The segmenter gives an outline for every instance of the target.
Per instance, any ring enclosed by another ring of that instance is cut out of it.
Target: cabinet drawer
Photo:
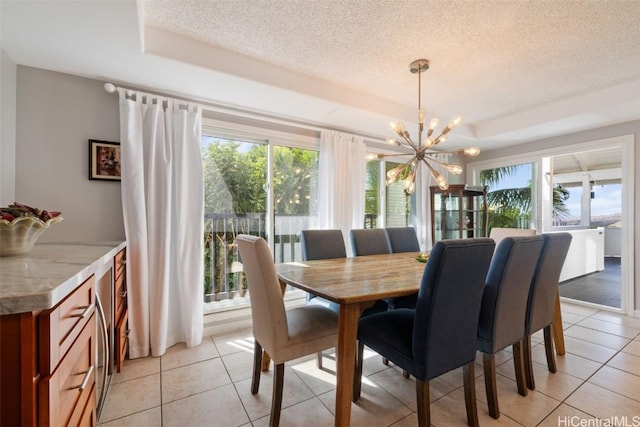
[[[85,407],[89,404],[91,408],[95,407],[95,402],[90,402],[95,385],[95,364],[96,332],[95,315],[93,315],[86,324],[72,347],[62,360],[52,375],[43,378],[39,384],[40,425],[56,426],[78,425]]]
[[[77,338],[95,311],[95,281],[93,275],[70,294],[53,310],[43,312],[40,317],[40,347],[42,351],[40,363],[40,371],[43,376],[51,374]]]
[[[126,247],[116,254],[114,258],[115,278],[118,279],[124,272],[126,264]]]
[[[114,287],[114,310],[116,322],[120,319],[127,306],[127,286],[124,273],[116,280]]]
[[[115,336],[115,353],[116,372],[119,373],[121,372],[122,366],[126,356],[128,345],[128,314],[129,313],[125,312],[123,317],[121,318],[116,327]]]
[[[90,397],[79,418],[78,427],[96,427],[97,423],[96,405],[95,398],[96,388],[95,390],[95,386]],[[72,416],[72,420],[76,417]],[[81,409],[79,406],[77,410]]]

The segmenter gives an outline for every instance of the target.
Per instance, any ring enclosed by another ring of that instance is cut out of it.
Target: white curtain
[[[416,176],[417,185],[416,186],[416,210],[414,220],[419,242],[422,250],[429,250],[433,247],[432,240],[431,224],[433,220],[431,217],[431,207],[430,186],[438,185],[426,165],[422,164],[418,170]],[[435,154],[431,156],[440,162],[447,163],[449,158],[449,154]],[[429,163],[440,173],[448,178],[448,172],[435,162]]]
[[[122,175],[122,199],[128,258],[127,271],[129,335],[129,354],[131,358],[163,355],[168,347],[184,341],[188,347],[201,343],[203,330],[203,224],[204,196],[200,149],[201,129],[201,111],[199,106],[151,95],[120,89],[120,108]]]
[[[318,204],[320,229],[342,229],[348,254],[352,253],[349,241],[349,229],[364,228],[364,212],[366,157],[366,148],[363,138],[334,131],[322,130],[320,144]]]

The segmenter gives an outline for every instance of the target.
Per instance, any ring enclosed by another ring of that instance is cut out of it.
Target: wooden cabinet
[[[128,324],[127,301],[126,264],[126,247],[116,254],[114,261],[115,274],[114,275],[114,309],[115,329],[114,333],[115,341],[115,363],[117,373],[121,372],[123,362],[126,356],[128,345]]]
[[[51,309],[40,311],[0,316],[0,342],[2,373],[2,389],[0,393],[0,426],[33,426],[37,425],[58,426],[74,425],[87,426],[95,425],[95,354],[96,348],[95,283],[92,275],[58,304]]]
[[[450,185],[447,190],[443,190],[436,186],[430,186],[431,206],[432,241],[433,245],[438,241],[448,239],[455,239],[479,237],[487,237],[486,190],[482,187],[472,187],[464,185]]]

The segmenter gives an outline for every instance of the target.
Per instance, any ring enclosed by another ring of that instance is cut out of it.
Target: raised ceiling
[[[216,104],[269,114],[318,126],[344,130],[378,138],[391,136],[386,124],[389,119],[404,119],[410,132],[416,119],[417,77],[408,71],[409,62],[422,57],[431,60],[431,68],[423,77],[423,101],[428,117],[437,116],[445,123],[454,114],[462,115],[465,123],[450,137],[450,147],[474,144],[487,149],[640,119],[640,1],[383,1],[379,0],[313,1],[197,1],[191,0],[18,2],[2,0],[2,47],[15,62],[193,98]]]

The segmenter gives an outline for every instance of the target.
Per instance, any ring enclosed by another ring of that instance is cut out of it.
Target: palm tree
[[[518,227],[524,222],[529,222],[531,218],[531,185],[530,180],[527,186],[514,188],[506,188],[490,191],[491,187],[514,175],[519,169],[521,165],[516,165],[484,170],[480,172],[480,182],[489,188],[487,195],[487,203],[489,208],[494,214],[489,216],[489,229],[496,227]],[[556,184],[553,186],[552,215],[554,222],[559,222],[569,214],[569,210],[565,203],[569,196],[569,191]]]

